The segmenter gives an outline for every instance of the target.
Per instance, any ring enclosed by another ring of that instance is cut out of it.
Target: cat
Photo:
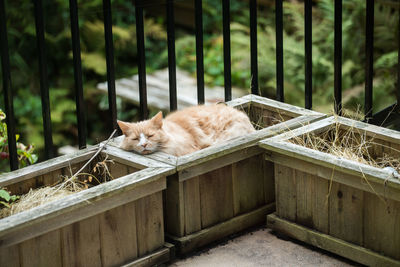
[[[125,150],[138,152],[140,154],[149,154],[157,151],[161,151],[176,156],[182,156],[207,147],[225,140],[244,135],[255,131],[247,115],[243,112],[231,107],[221,104],[203,105],[195,106],[171,113],[164,119],[161,111],[151,119],[135,123],[117,121],[120,128],[125,136],[120,147]]]

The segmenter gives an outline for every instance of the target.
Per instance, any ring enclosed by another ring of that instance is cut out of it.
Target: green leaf
[[[0,198],[1,198],[8,202],[10,199],[11,198],[9,193],[5,190],[4,189],[0,189]]]
[[[10,206],[7,202],[1,201],[0,200],[0,204],[1,204],[7,207],[8,208],[10,208]]]

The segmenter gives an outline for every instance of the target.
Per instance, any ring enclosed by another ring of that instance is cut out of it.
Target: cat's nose
[[[148,144],[146,143],[142,144],[143,147],[146,148]]]

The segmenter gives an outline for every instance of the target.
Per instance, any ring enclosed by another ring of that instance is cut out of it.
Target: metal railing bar
[[[148,118],[147,94],[146,75],[145,51],[144,28],[144,23],[142,2],[137,0],[135,4],[136,26],[137,47],[138,61],[138,65],[139,87],[139,93],[140,103],[139,108],[140,118],[143,120]]]
[[[275,11],[276,41],[276,100],[284,102],[284,83],[283,76],[284,78],[283,65],[283,15],[282,0],[275,0]]]
[[[83,96],[82,68],[81,58],[80,39],[79,34],[78,13],[77,0],[69,0],[70,8],[71,34],[73,57],[74,72],[75,88],[76,106],[77,112],[78,134],[78,144],[80,149],[86,148],[86,129],[85,106]]]
[[[335,0],[334,17],[334,110],[336,114],[341,115],[342,113],[342,0]]]
[[[373,39],[374,33],[373,35],[374,27],[374,0],[367,0],[366,11],[366,40],[365,45],[366,49],[365,76],[365,111],[364,111],[366,119],[372,117],[373,111],[373,105],[372,107],[373,101]]]
[[[304,4],[305,20],[304,24],[305,30],[305,108],[310,109],[312,108],[312,0],[305,0]]]
[[[111,132],[115,129],[118,129],[117,118],[116,92],[115,81],[114,51],[113,42],[112,23],[112,19],[111,0],[103,0],[103,7],[104,27],[105,45],[107,76],[108,101],[109,107],[109,113],[111,124],[109,129]]]
[[[174,4],[174,0],[167,0],[166,4],[167,28],[167,33],[168,55],[168,60],[169,82],[170,108],[170,111],[173,111],[177,109],[177,94],[176,71],[176,64],[175,41],[175,33]]]
[[[224,81],[225,97],[225,101],[229,101],[232,99],[231,86],[231,56],[230,33],[230,0],[222,0],[223,22],[223,34],[224,68]]]
[[[14,170],[18,169],[18,163],[16,143],[15,126],[15,121],[13,103],[13,96],[11,80],[10,67],[7,32],[6,26],[5,5],[4,0],[0,0],[0,47],[1,61],[2,71],[3,87],[5,108],[7,129],[8,141],[8,148],[10,164],[10,169]]]
[[[257,46],[257,4],[256,0],[250,0],[250,40],[251,62],[251,93],[254,94],[258,95],[259,94],[258,73],[258,58],[257,51],[258,53]]]
[[[202,0],[195,0],[195,15],[196,49],[196,61],[197,83],[197,90],[198,104],[202,104],[205,102],[204,83],[204,69],[203,34],[203,22],[202,13],[203,15],[202,8]]]
[[[44,138],[45,148],[45,156],[47,160],[55,156],[53,145],[51,119],[50,112],[49,89],[46,55],[44,33],[44,21],[42,0],[34,0],[34,10],[35,20],[36,34],[37,44],[39,63],[39,70],[40,84],[41,98],[42,112],[43,122]]]
[[[400,110],[400,31],[397,32],[398,36],[398,57],[397,74],[397,95],[396,93],[397,99],[397,109]],[[399,20],[398,29],[400,29],[400,8],[398,11],[399,14],[398,15]]]

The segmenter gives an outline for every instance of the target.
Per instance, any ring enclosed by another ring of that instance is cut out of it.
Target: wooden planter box
[[[125,264],[138,264],[142,266],[151,266],[169,261],[173,247],[164,241],[164,229],[162,191],[166,188],[166,176],[174,171],[171,167],[109,146],[100,153],[108,156],[116,162],[110,166],[111,173],[116,179],[79,192],[66,197],[8,217],[0,219],[0,266],[115,266]],[[61,174],[70,174],[70,167],[74,173],[97,151],[96,146],[71,155],[59,157],[51,160],[0,176],[0,187],[5,187],[15,194],[23,194],[34,188],[52,184],[58,180]]]
[[[276,213],[267,217],[267,226],[289,236],[363,264],[370,266],[400,266],[400,180],[394,178],[393,174],[386,170],[374,167],[321,152],[288,142],[288,139],[310,132],[317,134],[326,133],[335,124],[340,130],[352,128],[355,137],[364,136],[367,140],[373,138],[373,144],[368,149],[369,154],[374,157],[378,157],[385,153],[400,159],[400,133],[395,131],[347,119],[331,117],[285,134],[261,141],[259,145],[266,150],[266,159],[275,163]]]
[[[265,222],[265,215],[275,210],[274,181],[269,169],[273,168],[272,163],[263,161],[263,150],[257,146],[257,141],[261,139],[287,130],[296,128],[315,120],[321,119],[324,115],[319,113],[253,95],[248,95],[226,103],[248,113],[252,121],[260,125],[262,129],[249,135],[237,138],[181,157],[176,157],[163,153],[157,153],[146,156],[146,157],[173,165],[176,169],[176,173],[167,177],[167,189],[165,195],[165,205],[166,235],[169,240],[176,245],[179,253],[186,253],[209,243],[258,224]],[[119,145],[120,139],[114,140],[114,145]]]

